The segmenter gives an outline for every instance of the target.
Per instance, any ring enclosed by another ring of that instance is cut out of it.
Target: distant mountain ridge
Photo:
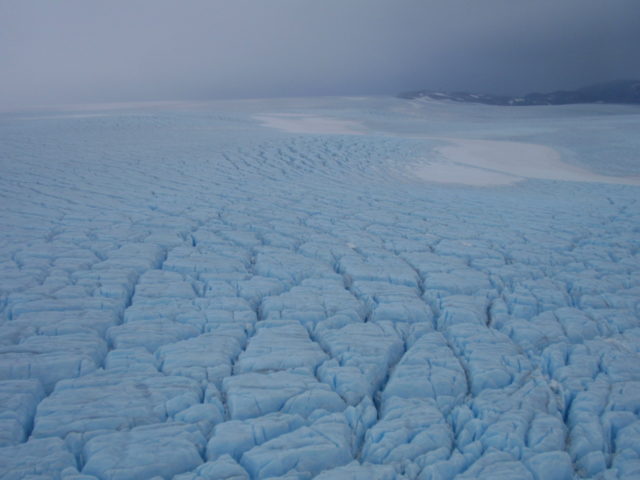
[[[549,105],[557,105],[591,103],[631,104],[640,104],[640,80],[618,80],[610,82],[592,85],[569,91],[557,91],[549,93],[532,93],[522,96],[506,96],[461,92],[440,92],[424,90],[413,92],[402,93],[397,97],[408,99],[418,99],[423,98],[437,100],[447,100],[468,103],[477,103],[493,105],[516,106]]]

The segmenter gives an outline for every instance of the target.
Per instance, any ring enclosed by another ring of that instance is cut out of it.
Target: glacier
[[[459,479],[606,480],[640,478],[640,138],[640,111],[636,105],[577,105],[516,108],[380,97],[328,97],[121,105],[86,105],[0,113],[0,478],[86,480],[147,479],[448,480]]]

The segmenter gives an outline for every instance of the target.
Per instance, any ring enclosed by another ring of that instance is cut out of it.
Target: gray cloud
[[[490,93],[522,93],[532,90],[550,90],[617,78],[640,77],[640,59],[636,49],[640,42],[640,3],[636,0],[289,0],[112,0],[106,3],[92,0],[0,0],[0,104],[11,105],[81,101],[98,101],[385,93],[424,88],[481,90]]]

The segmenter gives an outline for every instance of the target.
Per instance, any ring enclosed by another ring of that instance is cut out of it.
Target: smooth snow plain
[[[0,114],[0,479],[162,479],[191,480],[220,479],[438,479],[547,480],[640,478],[640,110],[636,107],[595,105],[510,108],[376,97],[355,97],[73,107]]]

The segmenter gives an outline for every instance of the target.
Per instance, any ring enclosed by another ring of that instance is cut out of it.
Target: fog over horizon
[[[640,77],[640,3],[636,0],[574,0],[529,2],[518,0],[336,0],[204,1],[137,0],[100,2],[82,0],[32,1],[0,0],[0,107],[66,103],[162,100],[205,100],[210,99],[334,95],[396,94],[403,91],[425,89],[462,90],[499,94],[515,94],[573,88],[597,82]]]

